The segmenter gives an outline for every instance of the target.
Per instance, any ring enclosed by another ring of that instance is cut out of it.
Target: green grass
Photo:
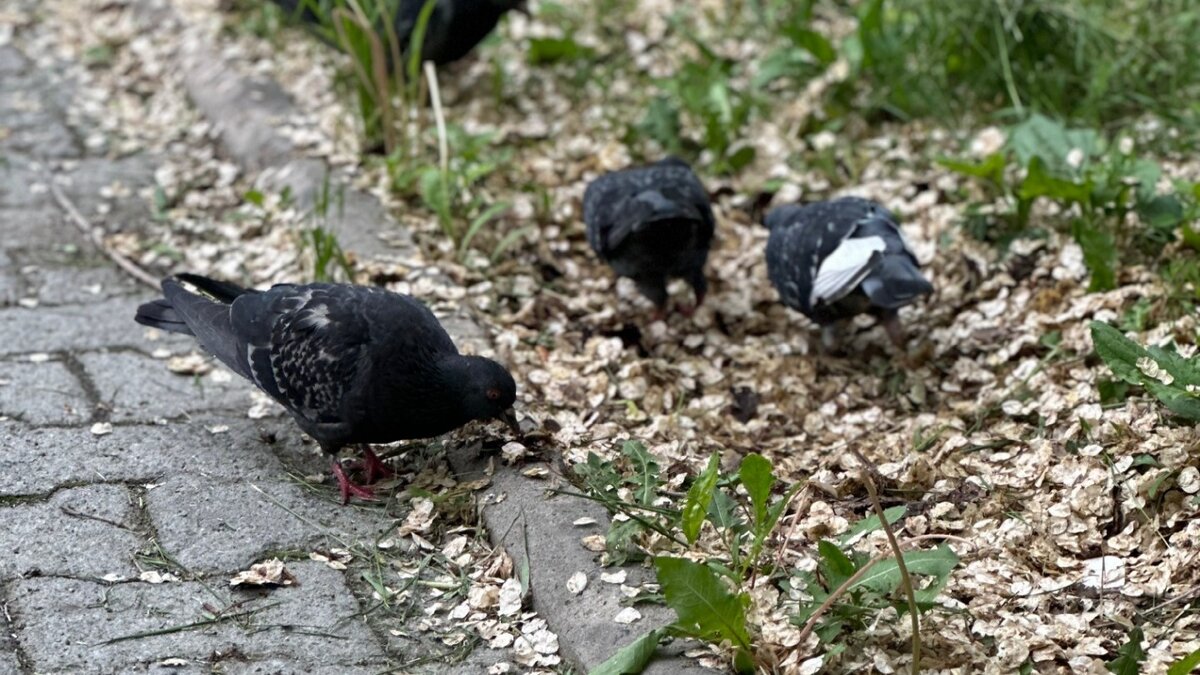
[[[853,75],[839,93],[855,100],[855,108],[903,119],[932,116],[950,122],[965,114],[1005,113],[1018,120],[1033,111],[1108,131],[1128,125],[1145,113],[1155,114],[1169,123],[1195,128],[1200,108],[1200,7],[1189,0],[1128,0],[1114,3],[1094,0],[979,0],[975,2],[944,2],[940,0],[867,0],[858,7],[859,27],[842,48],[851,60]]]

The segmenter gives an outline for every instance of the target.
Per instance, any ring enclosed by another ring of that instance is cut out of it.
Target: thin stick
[[[852,446],[851,451],[864,468],[863,477],[869,496],[896,560],[898,570],[901,576],[901,585],[905,592],[910,612],[913,633],[912,640],[912,665],[911,672],[915,675],[919,672],[921,651],[920,630],[918,611],[911,578],[904,560],[901,547],[892,530],[880,501],[872,474],[878,474],[878,469],[856,448]]]
[[[121,269],[139,281],[156,290],[160,288],[159,280],[144,270],[122,254],[106,245],[100,233],[101,229],[89,223],[55,182],[53,176],[47,176],[47,182],[51,193],[57,203],[92,243],[97,248],[113,261]]]
[[[443,175],[448,174],[448,143],[445,123],[436,71],[434,65],[430,60],[423,63],[425,77],[429,84],[431,101],[434,113],[438,137],[439,163]]]

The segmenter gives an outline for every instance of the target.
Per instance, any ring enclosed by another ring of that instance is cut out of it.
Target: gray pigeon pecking
[[[519,434],[512,408],[515,400],[515,381],[503,366],[487,358],[461,355],[432,312],[417,299],[378,288],[344,284],[278,284],[262,292],[192,274],[180,274],[162,281],[164,298],[140,305],[134,319],[140,324],[196,337],[203,348],[284,406],[305,433],[313,437],[332,458],[332,468],[345,504],[351,494],[369,500],[372,491],[349,480],[335,454],[345,445],[362,444],[368,484],[380,473],[390,473],[366,444],[437,436],[479,419],[503,419]]]
[[[655,304],[658,319],[666,314],[668,277],[682,277],[694,288],[696,308],[703,302],[707,288],[704,269],[715,228],[715,221],[707,193],[688,164],[674,156],[648,166],[626,169],[602,175],[587,186],[583,201],[583,214],[589,242],[594,251],[614,269],[618,275],[631,278],[642,294]],[[689,316],[695,308],[689,308],[682,313]]]
[[[893,343],[902,346],[905,338],[896,314],[900,308],[933,291],[933,287],[920,272],[917,260],[907,246],[891,213],[875,202],[855,197],[842,198],[805,205],[787,205],[775,208],[764,218],[764,224],[771,230],[766,249],[768,273],[784,304],[797,310],[822,326],[822,342],[828,348],[834,348],[839,323],[857,314],[870,313],[879,317]]]
[[[421,48],[422,60],[428,60],[440,65],[457,61],[463,57],[489,34],[507,11],[525,12],[525,0],[435,0]],[[307,23],[320,25],[319,16],[331,16],[331,10],[346,4],[337,0],[273,0],[289,14]],[[405,51],[409,48],[411,35],[426,0],[400,0],[392,23],[400,48]],[[313,10],[319,7],[319,14]]]

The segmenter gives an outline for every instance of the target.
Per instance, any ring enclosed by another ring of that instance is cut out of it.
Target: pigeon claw
[[[363,459],[358,465],[366,471],[366,476],[365,485],[370,485],[382,478],[386,478],[394,476],[394,471],[378,457],[368,445],[364,444],[361,446]]]
[[[337,481],[343,505],[348,504],[352,495],[366,501],[375,501],[375,496],[373,491],[367,487],[353,483],[347,476],[344,469],[335,456],[331,463],[331,469],[334,476]]]

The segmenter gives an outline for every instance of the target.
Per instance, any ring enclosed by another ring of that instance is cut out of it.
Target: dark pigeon
[[[715,221],[707,193],[698,178],[684,161],[671,157],[651,165],[608,173],[594,180],[586,189],[583,201],[583,214],[589,242],[594,251],[614,269],[618,275],[631,278],[643,294],[656,305],[658,318],[664,316],[667,304],[667,280],[678,276],[689,282],[694,290],[697,308],[703,301],[707,288],[704,269],[715,228]],[[693,308],[684,310],[685,315],[691,315]]]
[[[510,11],[524,11],[525,0],[437,0],[427,25],[421,51],[423,59],[441,65],[457,61],[466,55],[494,29],[504,14]],[[331,9],[344,5],[334,0],[273,0],[290,15],[304,22],[318,25],[322,23],[317,16],[330,16]],[[402,51],[407,51],[413,30],[426,0],[400,0],[393,23],[395,34]],[[321,8],[319,15],[312,10],[314,6]]]
[[[857,197],[842,198],[805,205],[786,205],[774,209],[765,216],[764,224],[771,230],[766,249],[768,273],[784,304],[799,311],[823,327],[822,339],[827,348],[835,347],[838,324],[860,313],[870,313],[880,319],[894,344],[903,345],[904,337],[897,315],[899,309],[932,292],[933,288],[920,272],[917,260],[907,246],[891,213],[877,203]]]
[[[366,444],[437,436],[479,419],[502,419],[516,430],[514,379],[503,366],[486,358],[461,355],[432,312],[417,299],[377,288],[344,284],[278,284],[262,292],[192,274],[180,274],[162,281],[164,298],[140,305],[134,318],[140,324],[196,337],[203,348],[287,408],[302,430],[315,439],[326,453],[335,454],[345,445],[362,444],[369,482],[386,469]],[[370,499],[371,491],[350,482],[335,455],[332,466],[345,504],[351,494]]]

